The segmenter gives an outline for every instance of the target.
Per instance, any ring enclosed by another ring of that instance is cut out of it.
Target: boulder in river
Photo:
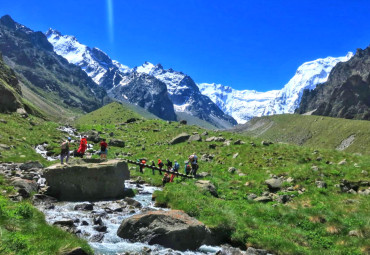
[[[21,196],[25,198],[30,197],[31,193],[37,192],[38,184],[34,181],[18,178],[14,178],[11,183],[18,191],[18,192]]]
[[[133,216],[124,220],[121,224],[117,232],[117,235],[125,239],[135,242],[146,242],[151,245],[154,244],[158,244],[170,248],[183,251],[186,250],[195,250],[200,247],[210,233],[210,232],[205,225],[194,218],[191,217],[182,211],[176,210],[169,211],[151,211],[141,214]]]
[[[83,163],[75,165],[65,165],[57,164],[45,169],[44,175],[50,188],[48,190],[48,195],[52,196],[60,200],[71,201],[95,201],[99,200],[120,198],[124,197],[124,181],[129,179],[130,175],[127,164],[119,160],[109,160],[109,161],[98,163]]]

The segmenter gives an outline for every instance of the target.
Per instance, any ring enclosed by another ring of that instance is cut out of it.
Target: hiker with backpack
[[[166,159],[167,163],[166,162],[167,170],[171,170],[172,168],[173,163],[168,159]]]
[[[98,154],[100,155],[100,159],[104,159],[107,160],[108,146],[107,142],[106,144],[106,139],[102,139],[102,141],[100,143],[100,152]]]
[[[70,154],[69,148],[71,140],[71,139],[69,136],[66,141],[64,141],[61,145],[61,155],[60,153],[61,164],[65,164],[63,162],[64,157],[66,157],[66,164],[68,164],[68,162]]]
[[[151,161],[152,165],[151,163],[152,170],[152,174],[155,175],[155,168],[154,170],[155,166],[155,162],[153,160]]]
[[[179,172],[180,166],[178,162],[176,161],[178,160],[173,161],[175,162],[173,169],[175,172]]]
[[[196,173],[198,169],[197,158],[196,154],[194,152],[193,154],[189,156],[189,161],[191,165],[191,175],[192,173],[195,177],[196,175]]]
[[[145,168],[146,160],[145,159],[141,159],[140,164],[140,172],[143,173],[143,169]]]
[[[158,167],[160,168],[159,172],[161,176],[162,175],[162,171],[161,171],[164,165],[164,163],[160,160],[162,159],[158,159]]]

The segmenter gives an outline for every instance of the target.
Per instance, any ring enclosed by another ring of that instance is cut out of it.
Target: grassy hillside
[[[231,131],[240,133],[245,135],[269,140],[275,142],[283,142],[307,146],[313,148],[341,149],[347,152],[353,153],[370,154],[370,121],[351,120],[319,116],[307,115],[286,114],[282,115],[266,116],[252,119],[251,121],[243,125],[238,126]],[[340,144],[348,138],[349,140],[342,145]],[[351,136],[355,139],[350,144]]]
[[[101,124],[99,123],[106,124],[117,124],[125,122],[131,118],[136,118],[140,119],[144,117],[120,103],[114,102],[99,109],[90,113],[90,114],[82,116],[82,117],[76,120],[75,125],[82,125]]]
[[[175,183],[167,184],[164,190],[155,194],[157,202],[175,209],[180,209],[197,218],[219,233],[223,233],[229,241],[244,248],[250,246],[263,248],[279,254],[368,254],[370,250],[370,215],[370,201],[366,195],[342,193],[338,187],[341,180],[362,181],[366,185],[359,190],[366,189],[370,178],[366,174],[370,169],[370,157],[325,149],[319,144],[311,148],[285,144],[271,144],[267,146],[261,145],[261,139],[248,137],[230,132],[208,131],[202,142],[186,142],[174,145],[167,144],[171,139],[182,132],[202,134],[205,130],[199,127],[182,125],[176,122],[169,123],[159,120],[142,120],[124,125],[114,125],[109,109],[105,109],[106,114],[98,117],[93,113],[84,116],[84,123],[94,123],[79,126],[82,131],[94,129],[100,131],[101,137],[109,139],[114,138],[126,141],[126,148],[109,147],[108,158],[127,158],[131,159],[144,158],[155,161],[159,158],[177,160],[183,169],[185,160],[195,151],[201,159],[203,154],[212,154],[212,161],[200,161],[200,172],[206,172],[210,175],[204,178],[214,184],[218,194],[217,198],[197,187],[194,180],[186,180],[176,179]],[[264,182],[272,176],[284,176],[283,188],[274,197],[288,195],[292,200],[285,204],[275,202],[261,203],[247,199],[250,194],[262,195],[269,190]],[[140,176],[149,182],[157,185],[161,185],[161,175],[152,175],[150,168],[142,175],[131,166],[132,176]],[[205,137],[220,136],[231,142],[229,146],[221,142],[205,142]],[[327,183],[327,188],[319,188],[315,185],[318,180]],[[232,144],[239,139],[246,143],[239,145]],[[235,172],[229,172],[229,167],[236,167]],[[356,236],[349,236],[350,231],[356,231]],[[344,158],[346,163],[338,165]],[[324,142],[324,135],[320,141]],[[315,117],[311,116],[313,123]]]

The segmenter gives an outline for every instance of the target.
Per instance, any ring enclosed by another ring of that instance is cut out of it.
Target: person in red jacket
[[[100,158],[103,159],[107,159],[108,148],[108,144],[106,143],[106,139],[102,139],[102,141],[100,143],[100,147],[101,149],[99,153],[100,154]]]
[[[78,153],[83,156],[87,148],[87,137],[85,136],[84,135],[82,139],[81,137],[80,144],[80,145],[77,151],[77,153]]]
[[[160,168],[159,172],[161,176],[162,175],[162,171],[161,171],[164,165],[164,163],[160,160],[162,159],[158,159],[158,167]]]

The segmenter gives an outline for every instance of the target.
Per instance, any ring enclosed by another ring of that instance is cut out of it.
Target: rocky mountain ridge
[[[355,55],[349,61],[337,64],[333,69],[326,83],[321,84],[312,90],[305,90],[303,94],[301,102],[296,112],[302,114],[308,112],[315,115],[319,115],[352,119],[357,119],[370,120],[370,47],[363,50],[358,49]]]
[[[66,58],[69,62],[79,66],[99,85],[105,88],[110,96],[118,100],[125,100],[143,107],[159,117],[164,119],[173,120],[173,111],[187,113],[200,119],[208,122],[220,128],[227,128],[237,124],[233,118],[225,114],[206,96],[202,95],[197,86],[190,76],[176,71],[172,69],[165,70],[160,64],[156,65],[146,62],[141,66],[131,69],[111,59],[103,52],[95,48],[92,49],[78,42],[74,36],[63,35],[55,30],[49,29],[46,33],[49,41],[54,45],[54,49],[56,53]],[[162,93],[157,94],[160,98],[146,96],[144,101],[140,98],[142,95],[135,92],[131,94],[125,86],[128,84],[135,84],[135,88],[143,91],[146,89],[139,89],[140,81],[142,86],[148,86],[151,81],[150,87],[155,90],[162,91],[161,83],[165,83],[168,93]],[[174,104],[170,107],[168,103],[168,96]],[[156,79],[147,78],[141,79],[143,75],[152,77]],[[161,110],[154,110],[153,105],[157,105]],[[156,102],[143,102],[147,100],[155,100]],[[97,51],[102,57],[96,56]],[[124,95],[120,92],[125,91]],[[167,114],[163,113],[170,112]]]
[[[69,109],[73,109],[80,112],[88,112],[98,108],[110,101],[105,90],[99,87],[79,68],[70,64],[62,57],[58,55],[53,51],[53,47],[42,32],[36,32],[16,22],[7,14],[0,19],[0,52],[2,52],[5,63],[9,65],[15,72],[20,82],[36,95],[38,95],[40,101],[50,101],[59,106]],[[35,100],[33,103],[42,108]]]

